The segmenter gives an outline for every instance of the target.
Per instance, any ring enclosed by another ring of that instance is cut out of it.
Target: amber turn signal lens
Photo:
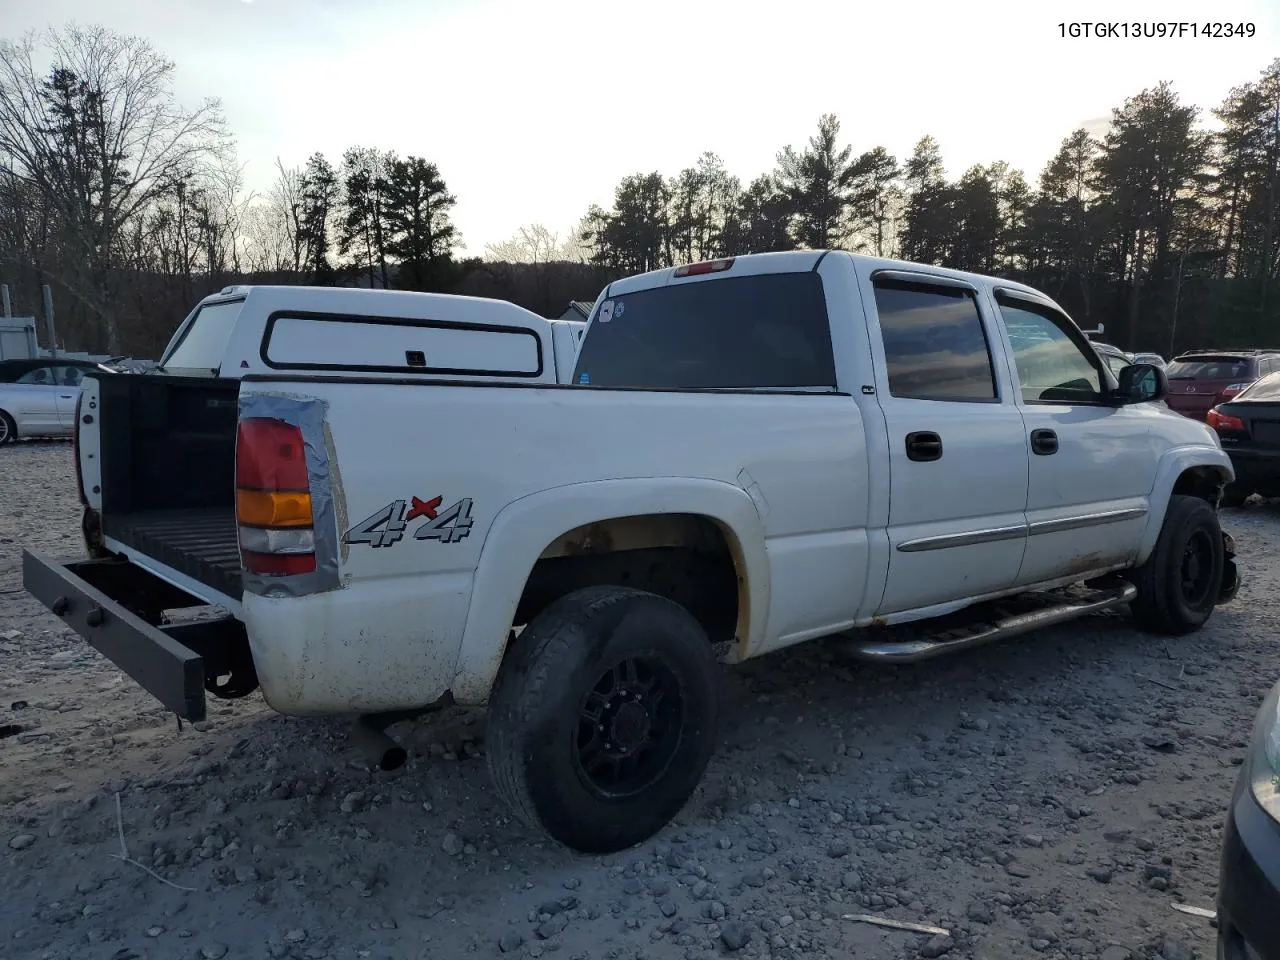
[[[236,493],[237,520],[242,524],[263,527],[302,527],[312,525],[313,519],[310,493],[288,491],[284,492],[238,489]]]

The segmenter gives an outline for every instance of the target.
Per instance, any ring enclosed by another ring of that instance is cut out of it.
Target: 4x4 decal
[[[413,495],[408,503],[402,499],[393,501],[349,529],[343,537],[344,542],[350,544],[367,544],[374,548],[389,547],[404,538],[407,525],[418,519],[427,520],[414,531],[413,537],[418,540],[437,540],[443,543],[457,543],[469,535],[473,522],[471,515],[472,498],[465,498],[440,511],[443,497],[439,495],[425,501]]]

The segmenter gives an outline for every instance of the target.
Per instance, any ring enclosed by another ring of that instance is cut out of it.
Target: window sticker
[[[614,303],[611,299],[604,302],[601,306],[599,314],[597,318],[598,322],[603,323],[611,322],[614,312]]]

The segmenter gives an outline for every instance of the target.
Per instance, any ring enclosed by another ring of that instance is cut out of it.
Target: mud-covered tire
[[[15,421],[7,412],[0,410],[0,447],[15,442],[17,438],[17,429]]]
[[[631,847],[655,835],[683,808],[699,784],[716,744],[719,709],[719,669],[705,630],[682,606],[657,595],[622,587],[589,587],[564,596],[534,618],[507,652],[490,700],[486,750],[495,788],[519,821],[582,853],[611,853]]]
[[[1196,631],[1209,619],[1217,603],[1222,580],[1225,554],[1217,513],[1211,505],[1198,497],[1175,495],[1171,498],[1155,548],[1146,562],[1128,574],[1138,592],[1130,607],[1134,621],[1142,629],[1159,634],[1180,635]]]

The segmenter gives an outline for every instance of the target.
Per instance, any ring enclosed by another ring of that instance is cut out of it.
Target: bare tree
[[[542,223],[537,223],[520,227],[515,236],[504,242],[486,245],[484,259],[493,262],[524,263],[536,264],[549,262],[561,258],[562,245],[558,234],[551,231]]]
[[[228,144],[219,103],[209,99],[193,111],[177,104],[172,89],[173,64],[140,38],[119,35],[105,28],[70,26],[26,35],[17,42],[0,41],[0,157],[13,173],[31,185],[56,216],[66,254],[56,268],[56,280],[89,311],[108,350],[118,350],[121,338],[112,296],[112,275],[127,227],[167,190]],[[36,63],[52,61],[49,72],[39,70]]]
[[[496,267],[492,270],[507,287],[514,289],[515,277],[510,268],[500,264],[528,264],[533,284],[536,301],[542,309],[548,309],[550,302],[550,279],[547,268],[550,263],[568,260],[577,252],[572,249],[580,245],[572,239],[563,243],[558,235],[539,222],[520,227],[515,236],[502,243],[486,245],[484,259]]]
[[[303,226],[304,205],[303,200],[304,185],[301,167],[285,168],[281,160],[276,158],[277,178],[272,188],[268,207],[289,252],[288,268],[296,273],[301,271],[308,254]]]

